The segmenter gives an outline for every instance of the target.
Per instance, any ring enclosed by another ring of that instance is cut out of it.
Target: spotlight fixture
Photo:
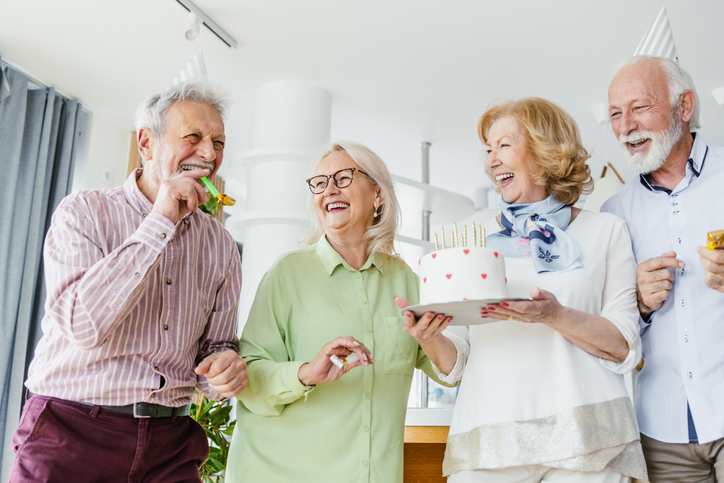
[[[190,41],[198,37],[201,24],[205,26],[225,44],[231,48],[237,48],[237,42],[226,32],[202,11],[190,0],[175,0],[183,7],[192,14],[189,25],[184,36]]]
[[[187,28],[185,32],[185,37],[188,41],[192,41],[196,40],[200,33],[201,21],[196,15],[196,14],[192,12],[190,13],[189,22]]]

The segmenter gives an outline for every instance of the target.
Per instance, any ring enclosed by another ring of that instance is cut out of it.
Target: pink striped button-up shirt
[[[240,257],[234,240],[218,221],[200,211],[189,215],[175,225],[163,216],[151,212],[153,205],[139,190],[136,182],[142,171],[137,169],[120,188],[76,192],[65,198],[54,212],[51,226],[45,241],[44,256],[47,296],[42,324],[43,336],[37,346],[26,385],[32,393],[101,405],[125,405],[143,401],[178,407],[191,401],[196,386],[214,400],[220,396],[209,388],[205,376],[197,376],[193,370],[204,357],[229,349],[238,351],[236,331],[237,308],[241,287]]]

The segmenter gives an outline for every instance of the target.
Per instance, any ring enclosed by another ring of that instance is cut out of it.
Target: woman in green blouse
[[[275,482],[366,482],[393,483],[402,481],[404,419],[413,372],[416,367],[437,378],[416,340],[404,331],[400,311],[393,301],[396,294],[418,303],[419,281],[411,269],[395,254],[393,242],[400,212],[390,175],[382,160],[365,146],[340,141],[315,159],[314,176],[307,181],[312,193],[312,204],[318,227],[308,247],[282,255],[262,279],[242,335],[241,353],[248,367],[249,385],[238,397],[238,421],[231,445],[227,474],[228,481],[248,483]],[[330,361],[331,354],[341,357],[355,352],[360,359],[339,369]]]

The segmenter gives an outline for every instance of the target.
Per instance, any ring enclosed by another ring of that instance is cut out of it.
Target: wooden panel
[[[445,426],[406,426],[404,434],[404,443],[446,443],[449,431],[449,427]]]
[[[405,443],[404,448],[404,474],[403,479],[404,483],[444,483],[448,480],[442,476],[442,464],[444,456],[445,447],[445,443]]]
[[[137,136],[135,131],[131,135],[131,140],[129,152],[128,165],[126,179],[134,169],[142,167],[142,162],[137,143]]]

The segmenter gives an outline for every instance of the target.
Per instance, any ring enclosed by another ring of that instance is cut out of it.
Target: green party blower
[[[202,177],[198,179],[200,179],[208,189],[215,198],[218,203],[222,205],[231,206],[235,205],[235,199],[225,194],[220,194],[218,191],[208,179],[207,177]]]

